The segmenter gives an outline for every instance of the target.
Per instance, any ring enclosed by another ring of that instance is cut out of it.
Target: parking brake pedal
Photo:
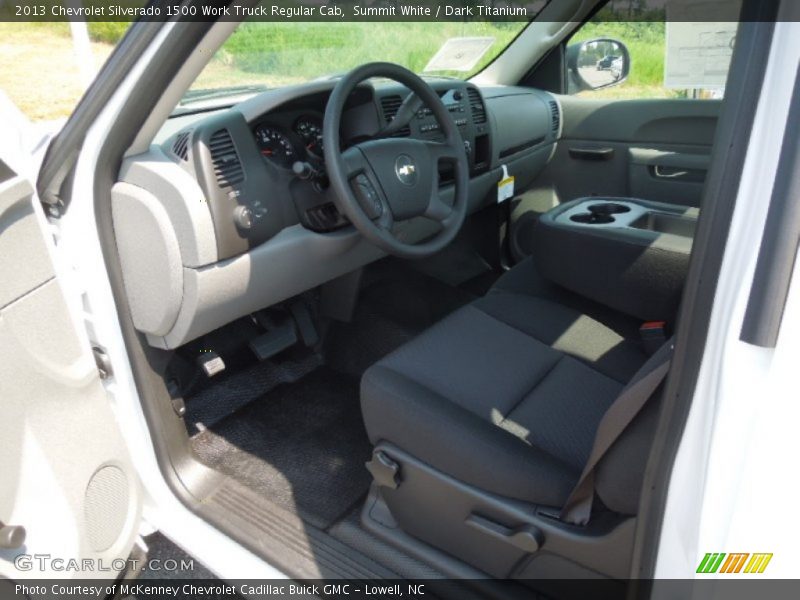
[[[268,331],[250,341],[249,346],[259,360],[263,361],[289,348],[297,343],[298,339],[296,330],[292,319],[286,319],[278,323],[270,325]]]

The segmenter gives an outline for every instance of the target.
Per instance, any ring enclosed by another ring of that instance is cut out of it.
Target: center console
[[[577,199],[560,205],[540,217],[534,240],[534,257],[541,275],[567,289],[631,316],[647,321],[661,320],[674,321],[688,268],[690,254],[699,212],[694,208],[630,198],[611,198],[593,197]]]

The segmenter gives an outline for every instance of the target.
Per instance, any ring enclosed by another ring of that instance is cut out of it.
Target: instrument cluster
[[[301,114],[287,126],[285,120],[276,115],[269,120],[260,124],[254,129],[255,138],[262,156],[267,160],[284,168],[291,168],[294,161],[303,160],[319,163],[323,162],[324,150],[322,135],[322,116],[311,114]]]

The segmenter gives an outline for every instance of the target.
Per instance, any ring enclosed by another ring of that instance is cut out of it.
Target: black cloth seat
[[[541,280],[529,259],[504,275],[486,296],[460,309],[368,369],[361,380],[362,412],[371,443],[389,442],[435,468],[467,484],[509,498],[549,506],[562,506],[578,477],[592,447],[595,431],[604,412],[647,359],[635,335],[640,323],[580,299]],[[628,487],[610,492],[609,497],[619,496],[619,511],[636,510]],[[636,472],[621,477],[636,478]]]

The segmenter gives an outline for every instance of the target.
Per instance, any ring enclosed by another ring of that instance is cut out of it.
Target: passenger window
[[[666,22],[663,11],[651,10],[649,15],[644,2],[640,2],[640,14],[630,15],[628,0],[624,3],[612,1],[591,20],[578,29],[569,41],[567,47],[568,93],[586,97],[615,99],[674,98],[718,99],[723,97],[726,80],[737,29],[736,22]]]

